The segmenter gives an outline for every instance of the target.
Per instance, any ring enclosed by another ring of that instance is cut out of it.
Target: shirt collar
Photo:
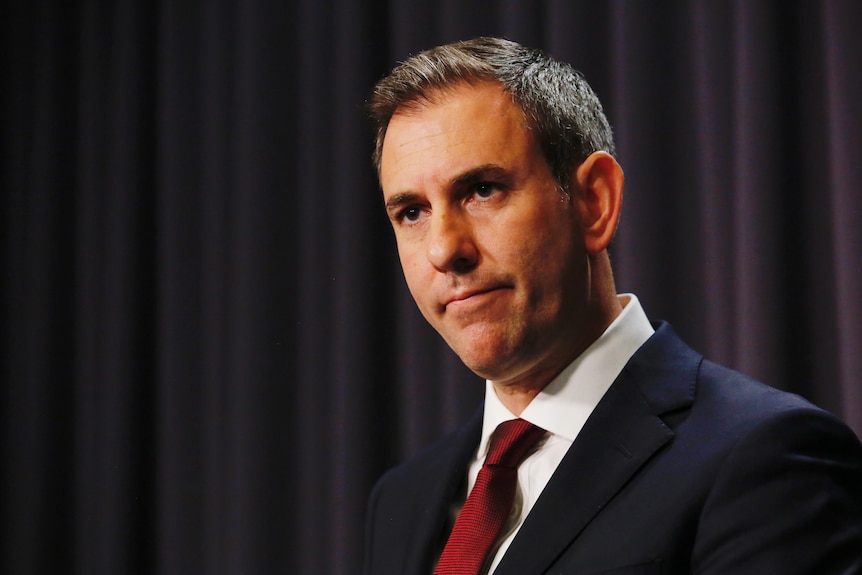
[[[600,400],[632,356],[654,332],[638,299],[632,294],[619,295],[623,310],[602,335],[548,384],[531,402],[519,417],[569,441],[573,441]],[[478,453],[480,458],[486,451],[490,436],[499,424],[516,417],[502,403],[497,396],[490,381],[486,381],[485,405],[482,436]]]

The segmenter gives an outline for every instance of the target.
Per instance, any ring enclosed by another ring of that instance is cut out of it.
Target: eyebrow
[[[449,185],[454,188],[461,188],[490,179],[500,180],[510,178],[508,170],[497,164],[485,164],[468,170],[452,178]],[[385,208],[388,213],[396,212],[402,206],[414,203],[420,199],[421,194],[410,191],[407,191],[394,194],[385,201]]]
[[[402,206],[413,203],[419,198],[419,194],[412,192],[402,192],[393,195],[385,201],[385,208],[388,213],[396,212]]]
[[[501,166],[496,164],[485,164],[471,169],[457,176],[450,181],[453,186],[463,186],[483,181],[489,179],[504,179],[509,177],[509,172]]]

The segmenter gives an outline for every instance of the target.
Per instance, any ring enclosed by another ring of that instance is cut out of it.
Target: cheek
[[[570,230],[560,227],[547,226],[534,228],[543,231],[519,239],[519,250],[512,252],[516,265],[525,275],[527,280],[532,286],[531,298],[535,299],[534,304],[538,304],[546,298],[550,298],[547,304],[556,305],[560,296],[576,287],[580,255],[576,247]]]
[[[558,265],[559,259],[566,253],[570,251],[571,239],[570,231],[557,219],[552,216],[547,218],[531,220],[525,223],[521,222],[501,227],[504,231],[501,237],[500,247],[507,253],[510,261],[516,261],[521,267],[529,268],[534,272],[542,273],[546,268],[551,268]]]
[[[423,266],[422,261],[417,250],[412,250],[404,249],[399,247],[399,257],[401,264],[404,277],[410,292],[414,299],[421,305],[421,301],[428,289],[430,282],[424,277],[427,266]]]

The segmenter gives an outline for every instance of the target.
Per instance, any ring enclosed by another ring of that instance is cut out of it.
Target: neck
[[[603,261],[593,262],[593,267],[598,272],[592,276],[594,280],[599,279],[603,281],[594,281],[590,298],[592,302],[587,313],[589,316],[583,324],[585,329],[578,336],[575,343],[568,350],[562,350],[558,358],[548,358],[543,362],[547,367],[538,369],[530,374],[528,378],[518,381],[492,381],[493,387],[500,400],[513,415],[519,416],[534,398],[561,372],[599,338],[622,311],[623,306],[618,297],[608,261],[606,257]]]

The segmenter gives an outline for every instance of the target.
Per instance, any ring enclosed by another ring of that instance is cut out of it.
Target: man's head
[[[498,78],[460,72],[452,63],[446,68],[453,81],[428,84],[422,71],[408,74],[425,87],[405,85],[403,69],[418,67],[409,60],[395,71],[403,80],[383,79],[371,105],[381,120],[376,158],[386,208],[395,233],[400,258],[409,289],[424,316],[473,372],[493,381],[499,394],[521,397],[508,405],[515,413],[597,337],[619,311],[606,249],[617,226],[624,175],[611,154],[593,149],[602,141],[610,148],[610,132],[595,98],[577,74],[566,75],[579,85],[571,89],[558,86],[554,92],[590,93],[579,105],[536,104],[522,105]],[[542,77],[549,65],[534,53],[502,41],[480,40],[470,51],[470,69],[481,69],[485,58],[506,66],[511,84],[530,84],[513,76],[515,68]],[[574,119],[557,119],[557,136],[546,122],[537,128],[535,110],[565,107],[588,116],[576,125],[603,126],[604,141],[575,135]],[[502,59],[501,52],[522,54],[520,68]],[[550,148],[559,163],[557,174],[546,159]],[[542,140],[539,129],[550,134]]]
[[[522,110],[549,167],[563,190],[568,190],[571,170],[595,151],[615,152],[612,131],[597,97],[580,73],[567,64],[550,58],[540,51],[503,39],[483,37],[433,48],[413,56],[398,66],[376,86],[368,107],[376,129],[374,163],[379,172],[382,147],[390,119],[397,110],[420,106],[462,83],[475,84],[487,81],[498,82]]]

